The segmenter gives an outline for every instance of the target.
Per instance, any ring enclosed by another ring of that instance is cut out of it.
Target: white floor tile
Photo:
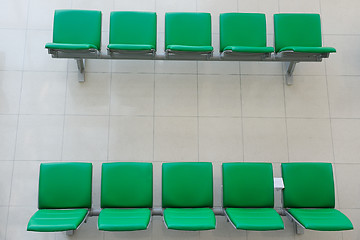
[[[21,90],[22,78],[22,72],[18,71],[14,72],[10,71],[0,71],[0,84],[1,88],[0,95],[0,113],[3,114],[17,114],[19,111],[19,106]]]
[[[13,160],[14,158],[16,140],[17,128],[18,117],[15,115],[0,115],[0,160]]]
[[[0,196],[0,206],[8,206],[10,202],[11,185],[13,169],[13,162],[11,161],[1,161],[0,164],[0,189],[2,190],[2,194]],[[5,210],[0,207],[0,217],[2,212]],[[4,231],[0,231],[0,237],[2,232]],[[7,218],[3,215],[0,219],[4,217]]]
[[[14,1],[1,0],[0,3],[1,3],[0,16],[0,28],[26,29],[27,24],[28,8],[29,0],[12,0]]]
[[[25,42],[26,32],[25,30],[0,29],[0,45],[2,47],[0,51],[0,70],[23,70]]]

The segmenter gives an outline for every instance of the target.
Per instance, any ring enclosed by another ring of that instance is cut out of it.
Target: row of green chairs
[[[92,163],[44,163],[40,166],[38,210],[31,218],[27,226],[28,231],[52,232],[57,231],[72,231],[77,229],[86,219],[91,208],[92,176]],[[98,229],[105,231],[126,231],[143,230],[148,228],[152,214],[153,196],[153,170],[152,163],[118,162],[114,163],[103,163],[101,178],[101,211],[98,218]],[[287,214],[300,226],[307,229],[326,231],[353,230],[352,222],[343,214],[334,208],[335,202],[334,185],[332,167],[331,163],[282,163],[282,176],[284,181],[283,204]],[[216,224],[215,215],[211,208],[213,207],[213,170],[212,163],[204,162],[162,163],[162,198],[163,218],[167,229],[194,231],[215,229]],[[226,163],[222,164],[223,188],[223,207],[226,216],[236,229],[263,231],[285,229],[281,216],[274,210],[274,185],[272,163],[242,163]]]
[[[224,57],[232,55],[239,56],[257,56],[261,59],[269,57],[271,52],[284,53],[288,56],[311,56],[328,57],[329,53],[336,52],[334,48],[322,46],[320,14],[301,14],[289,13],[274,14],[275,42],[275,48],[266,46],[266,23],[265,14],[257,13],[221,13],[220,18],[220,51]],[[67,53],[71,52],[73,57],[86,57],[86,54],[99,54],[101,43],[101,12],[85,10],[56,10],[54,17],[53,42],[45,44],[50,54]],[[155,12],[134,12],[116,11],[110,13],[110,24],[108,54],[113,57],[124,55],[139,54],[154,56],[156,51],[157,23],[157,17]],[[165,50],[167,55],[181,55],[186,54],[211,56],[213,52],[211,30],[211,17],[210,13],[174,12],[165,14]]]

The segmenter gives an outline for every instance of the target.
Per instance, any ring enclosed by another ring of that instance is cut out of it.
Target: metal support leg
[[[298,224],[296,223],[295,222],[296,230],[296,234],[300,235],[304,234],[304,228]]]
[[[293,83],[293,73],[295,66],[297,62],[291,61],[293,62],[289,62],[288,64],[288,68],[286,72],[286,81],[287,85],[292,85]]]
[[[290,220],[290,221],[294,223],[296,234],[300,235],[305,233],[304,232],[305,227],[292,216],[289,212],[285,210],[285,214]]]
[[[70,231],[66,231],[66,235],[68,236],[72,236],[74,234],[74,230],[68,230]]]
[[[85,80],[85,60],[83,59],[76,59],[77,65],[79,71],[78,80],[80,82],[84,82]]]

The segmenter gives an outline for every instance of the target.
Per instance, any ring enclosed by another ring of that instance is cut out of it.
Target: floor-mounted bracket
[[[295,67],[295,66],[297,62],[293,61],[286,63],[287,69],[285,77],[286,77],[286,81],[287,85],[292,85],[293,83],[293,74]]]
[[[84,82],[85,80],[85,59],[76,59],[77,65],[79,71],[78,76],[78,81],[80,82]]]
[[[73,236],[74,234],[74,230],[68,230],[70,231],[66,231],[66,235],[69,236]]]

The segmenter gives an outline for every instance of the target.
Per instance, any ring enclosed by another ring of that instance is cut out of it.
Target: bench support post
[[[85,80],[85,60],[80,58],[81,59],[76,59],[77,65],[79,71],[78,80],[80,82],[84,82]]]
[[[68,236],[72,236],[74,234],[74,230],[68,230],[70,231],[66,231],[66,235]]]
[[[305,227],[292,216],[289,212],[285,210],[285,214],[290,220],[290,221],[294,223],[295,229],[296,234],[300,235],[304,234],[304,231]]]
[[[292,61],[287,64],[286,79],[286,81],[287,85],[292,85],[293,83],[293,72],[295,68],[295,66],[297,62],[293,61]]]

